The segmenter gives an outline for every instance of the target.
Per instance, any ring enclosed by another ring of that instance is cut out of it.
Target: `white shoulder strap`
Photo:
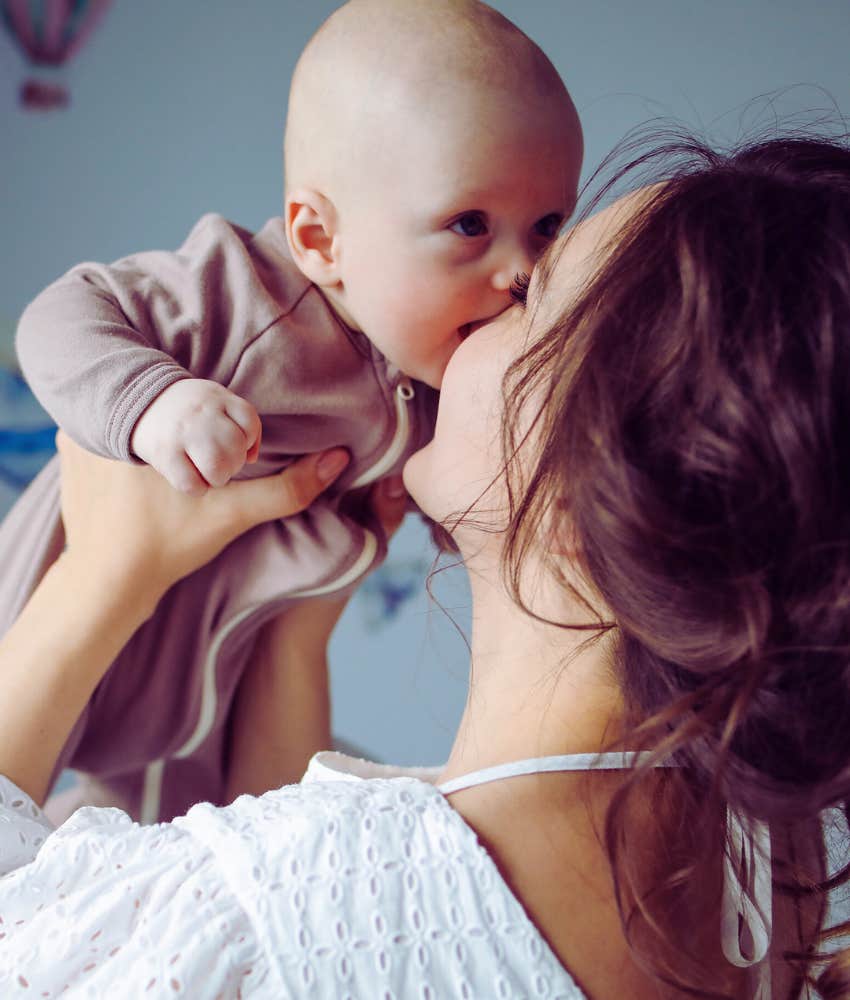
[[[624,751],[620,752],[592,753],[547,756],[520,760],[493,766],[451,779],[436,787],[445,795],[479,785],[506,778],[538,773],[597,770],[622,770],[630,768],[651,756],[649,751]],[[655,766],[669,766],[663,763]]]

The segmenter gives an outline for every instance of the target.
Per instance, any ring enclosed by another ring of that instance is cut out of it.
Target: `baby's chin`
[[[445,363],[437,364],[430,363],[416,366],[412,365],[404,371],[409,377],[430,387],[439,391],[441,387],[446,365]]]
[[[434,347],[429,355],[415,359],[408,357],[404,359],[399,358],[395,359],[390,358],[407,376],[432,388],[439,391],[442,385],[445,372],[455,352],[475,324],[471,323],[457,329],[451,338]]]

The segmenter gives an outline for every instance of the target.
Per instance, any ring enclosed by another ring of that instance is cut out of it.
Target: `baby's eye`
[[[526,304],[527,297],[530,281],[530,275],[525,272],[519,272],[514,277],[509,287],[509,293],[513,301],[523,306]]]
[[[486,218],[481,212],[467,212],[455,220],[449,227],[450,230],[466,237],[478,237],[486,234],[488,230]]]
[[[548,241],[555,238],[560,230],[564,220],[562,215],[556,213],[552,213],[538,220],[535,226],[535,232]]]

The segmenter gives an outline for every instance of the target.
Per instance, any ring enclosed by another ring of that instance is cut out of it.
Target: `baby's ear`
[[[332,201],[314,189],[302,188],[288,192],[285,203],[285,221],[287,238],[294,261],[307,278],[319,287],[330,287],[340,283],[337,248],[337,214]]]

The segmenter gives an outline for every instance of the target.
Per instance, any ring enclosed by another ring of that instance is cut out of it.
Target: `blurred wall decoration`
[[[112,0],[2,0],[2,18],[4,26],[28,61],[35,72],[21,83],[19,90],[19,103],[28,110],[45,111],[67,106],[70,100],[69,92],[62,78],[45,78],[44,69],[55,70],[63,66],[80,50],[99,23]]]

